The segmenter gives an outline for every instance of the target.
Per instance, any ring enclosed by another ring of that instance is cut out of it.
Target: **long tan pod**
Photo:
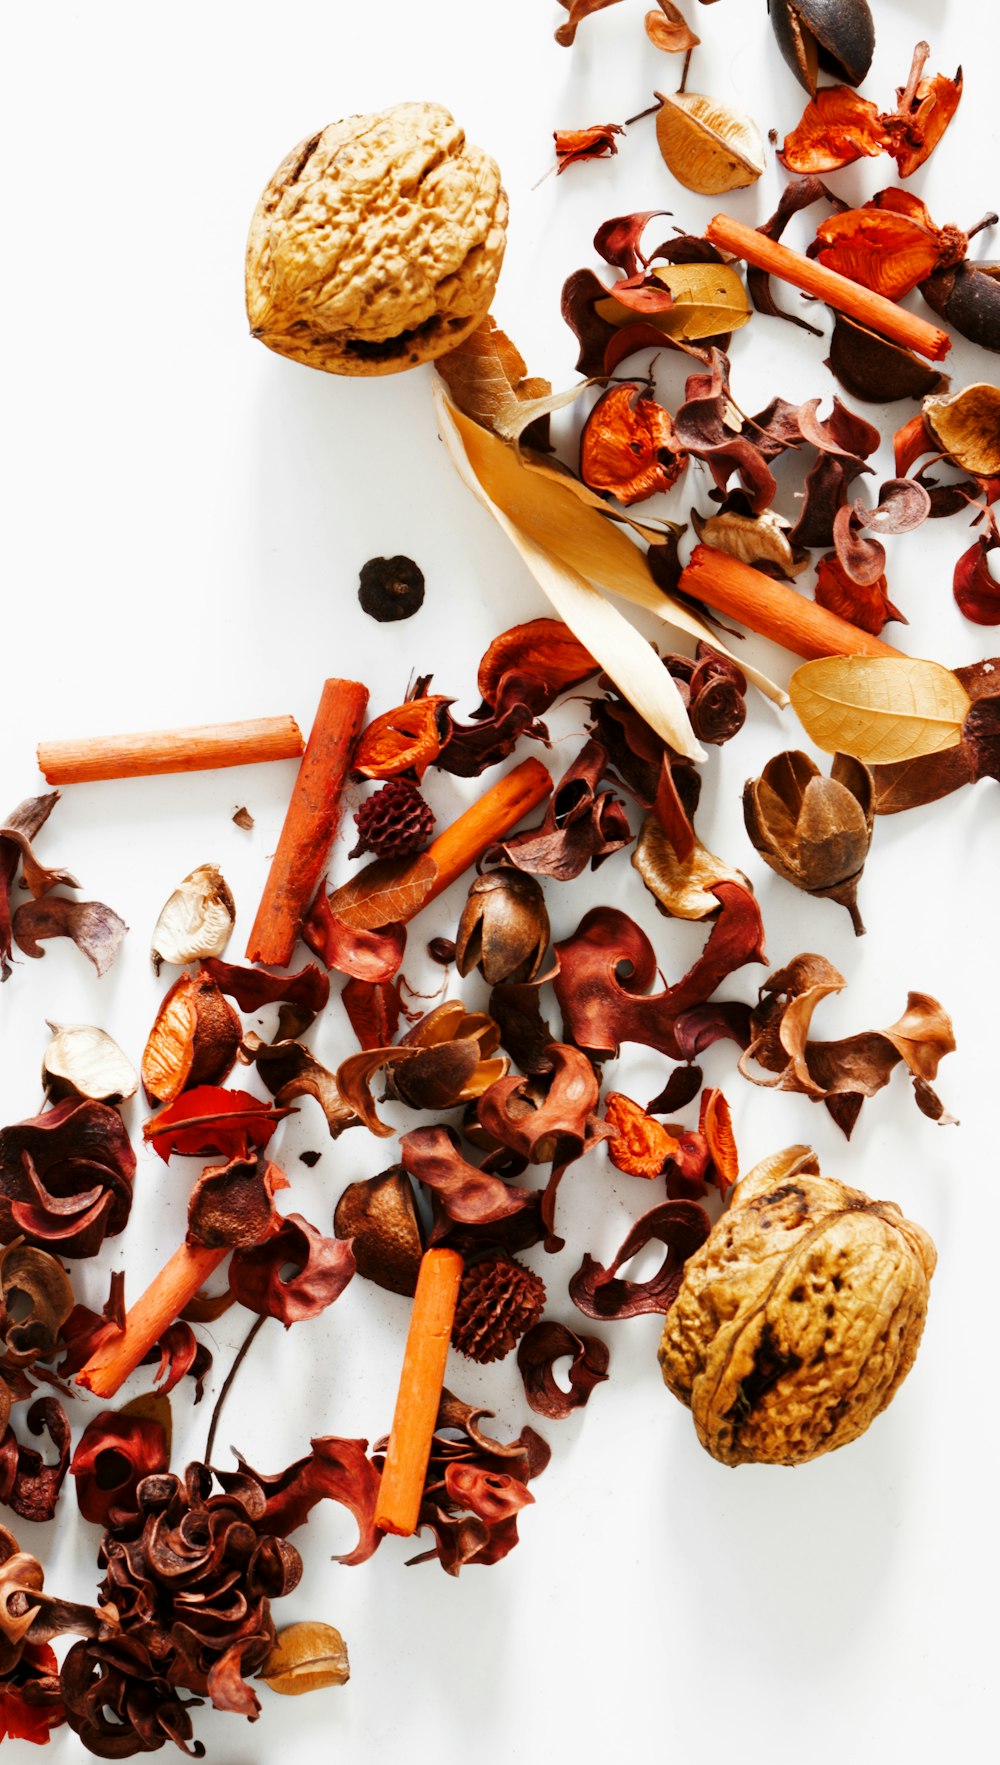
[[[951,340],[947,333],[892,301],[776,241],[769,240],[762,232],[720,213],[709,222],[705,235],[713,244],[831,306],[893,342],[939,362],[950,350]]]
[[[59,785],[222,768],[299,757],[305,748],[302,734],[293,717],[283,716],[221,724],[38,743],[37,754],[39,768],[50,784]]]
[[[816,603],[791,587],[728,555],[706,545],[697,545],[680,578],[679,590],[718,612],[738,620],[750,630],[809,660],[832,655],[898,656],[903,653]]]

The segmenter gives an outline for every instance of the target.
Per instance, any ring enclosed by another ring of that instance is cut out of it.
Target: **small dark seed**
[[[418,611],[424,601],[425,585],[423,573],[412,560],[404,556],[395,556],[391,558],[374,558],[365,563],[360,572],[359,601],[364,611],[379,622],[390,622],[409,618]]]
[[[453,940],[442,937],[435,937],[428,942],[427,949],[432,960],[442,966],[447,966],[454,962],[456,953],[456,946]]]

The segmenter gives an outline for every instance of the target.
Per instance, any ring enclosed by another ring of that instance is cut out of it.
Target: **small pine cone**
[[[464,1355],[481,1364],[501,1359],[513,1350],[522,1335],[540,1319],[545,1303],[546,1290],[542,1279],[503,1250],[496,1250],[467,1268],[463,1274],[452,1333],[452,1344]]]
[[[375,793],[363,801],[354,815],[359,838],[350,858],[369,850],[380,858],[404,857],[423,851],[428,843],[434,828],[434,814],[416,786],[403,779],[390,779]]]

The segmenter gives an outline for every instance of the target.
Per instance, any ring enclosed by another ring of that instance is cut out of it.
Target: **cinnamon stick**
[[[38,743],[38,767],[50,784],[59,785],[222,768],[299,757],[304,747],[302,733],[291,715],[230,723]]]
[[[479,858],[488,846],[511,830],[523,816],[539,805],[552,791],[552,779],[547,769],[536,758],[528,758],[499,780],[432,842],[426,855],[434,861],[439,874],[419,904],[421,908],[441,894]]]
[[[228,1248],[209,1248],[184,1242],[166,1263],[126,1317],[124,1330],[100,1344],[76,1376],[76,1382],[102,1399],[112,1398],[164,1332],[196,1296],[203,1283],[228,1255]]]
[[[897,656],[901,652],[779,581],[714,548],[699,543],[680,577],[679,591],[734,619],[758,634],[809,660],[833,654]]]
[[[704,235],[717,247],[819,299],[891,341],[940,362],[951,348],[951,340],[946,332],[877,293],[858,284],[843,275],[767,237],[756,229],[720,213],[709,222]]]
[[[341,792],[368,703],[368,688],[350,680],[328,679],[324,687],[246,951],[248,960],[283,968],[290,962],[303,915],[314,897],[339,820]]]
[[[442,1394],[445,1368],[464,1263],[458,1252],[439,1248],[426,1251],[421,1261],[405,1349],[396,1405],[375,1512],[375,1526],[382,1531],[408,1537],[416,1530],[433,1436]]]

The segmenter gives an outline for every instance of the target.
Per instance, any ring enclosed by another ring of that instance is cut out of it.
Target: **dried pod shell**
[[[701,1445],[722,1464],[800,1464],[856,1439],[888,1404],[913,1364],[923,1329],[936,1253],[928,1233],[905,1218],[898,1207],[821,1176],[812,1150],[799,1145],[766,1160],[735,1186],[730,1205],[699,1250],[688,1258],[676,1300],[667,1315],[658,1355],[666,1386],[691,1409]]]
[[[814,97],[820,68],[851,86],[858,86],[869,72],[875,45],[874,23],[866,0],[768,0],[773,31],[784,60],[804,88]]]
[[[147,1099],[152,1103],[171,1103],[189,1086],[221,1083],[233,1067],[242,1036],[241,1021],[213,980],[184,973],[164,998],[148,1038],[141,1065],[141,1076]]]
[[[661,106],[656,119],[657,140],[662,157],[677,181],[687,188],[703,194],[717,194],[752,185],[762,175],[765,164],[764,145],[755,121],[744,113],[699,93],[656,94]]]
[[[68,1096],[76,1096],[102,1102],[117,1103],[129,1098],[138,1090],[138,1075],[118,1045],[106,1032],[94,1026],[74,1025],[61,1026],[49,1023],[53,1035],[42,1059],[42,1081],[50,1100],[57,1101]]]
[[[423,1249],[423,1241],[411,1184],[402,1166],[396,1165],[377,1176],[350,1184],[341,1195],[334,1214],[334,1231],[337,1238],[351,1238],[358,1273],[389,1291],[413,1297]]]
[[[885,339],[841,314],[837,314],[826,365],[852,397],[867,403],[889,403],[905,397],[918,399],[948,390],[951,381],[931,365],[910,351]],[[1000,289],[998,289],[998,317],[1000,317]]]
[[[287,1627],[278,1633],[274,1648],[260,1669],[259,1676],[273,1691],[286,1695],[298,1695],[313,1690],[346,1684],[350,1676],[346,1645],[339,1631],[329,1625],[317,1622],[303,1621]]]
[[[456,966],[463,977],[477,966],[491,987],[505,981],[530,981],[541,966],[549,941],[549,919],[541,887],[533,875],[511,868],[502,868],[478,877],[471,886],[456,936]]]
[[[403,103],[383,112],[338,121],[298,145],[284,159],[261,196],[251,222],[246,261],[246,302],[252,334],[275,352],[328,372],[363,376],[393,373],[450,351],[477,327],[490,306],[503,258],[508,205],[495,161],[469,143],[446,108],[434,103]]]
[[[221,955],[227,946],[235,922],[236,910],[234,899],[218,867],[207,863],[194,869],[172,893],[161,911],[153,932],[151,954],[154,969],[158,973],[163,962],[180,966],[190,961]]]
[[[846,754],[835,755],[830,778],[823,778],[814,762],[801,751],[786,751],[769,760],[761,776],[746,783],[743,800],[745,825],[753,846],[776,873],[806,893],[835,900],[849,911],[856,934],[865,932],[857,905],[857,889],[871,842],[874,813],[874,780],[868,768]]]
[[[1000,351],[1000,264],[977,264],[966,262],[936,272],[920,284],[920,292],[927,303],[962,335],[982,347],[995,352]]]
[[[928,397],[923,404],[924,418],[936,440],[952,461],[964,470],[983,476],[1000,475],[1000,387],[990,383],[975,383],[948,396]]]

